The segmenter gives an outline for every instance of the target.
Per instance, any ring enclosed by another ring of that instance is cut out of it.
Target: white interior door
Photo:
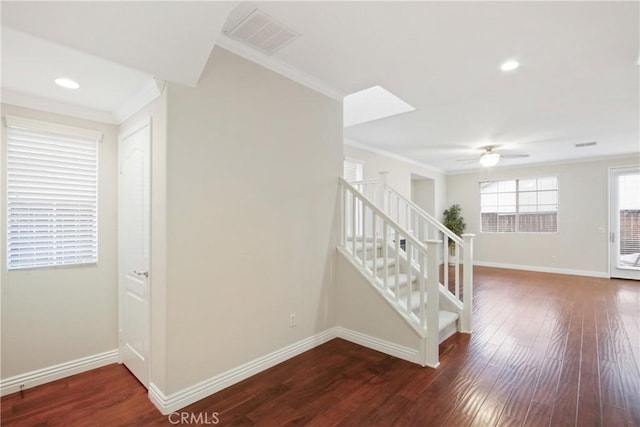
[[[150,219],[150,154],[151,140],[150,119],[119,138],[119,277],[120,353],[121,361],[138,379],[144,386],[148,388],[149,373],[150,331],[150,279],[149,275]]]
[[[611,168],[610,173],[610,277],[640,280],[640,167],[626,167],[624,168]]]

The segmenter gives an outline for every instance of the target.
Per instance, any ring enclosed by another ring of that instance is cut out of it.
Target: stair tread
[[[439,310],[439,329],[441,330],[458,320],[459,316],[457,313],[443,310]]]
[[[364,247],[368,250],[369,250],[375,247],[374,246],[373,242],[365,242]],[[358,251],[362,250],[363,245],[361,241],[356,241],[356,250]],[[380,242],[376,242],[375,248],[378,249],[382,248],[382,243]],[[353,241],[349,241],[345,244],[351,248],[352,242]]]
[[[398,283],[399,287],[401,287],[406,286],[409,279],[409,275],[405,273],[399,273],[398,276]],[[395,289],[396,279],[396,275],[394,274],[390,274],[387,278],[387,287],[391,289]],[[415,279],[416,281],[416,276],[411,275],[411,281],[412,283]]]
[[[457,321],[459,317],[457,313],[444,310],[439,310],[439,330],[443,330],[448,326]],[[411,310],[415,312],[419,309],[420,303],[420,291],[411,291]],[[399,300],[400,305],[401,305],[405,308],[407,304],[406,295]],[[425,299],[425,305],[426,303],[426,297]]]
[[[376,268],[382,268],[386,264],[387,266],[391,266],[395,265],[395,258],[384,258],[378,257],[376,260]],[[373,259],[368,259],[366,263],[368,268],[371,268],[373,265]]]

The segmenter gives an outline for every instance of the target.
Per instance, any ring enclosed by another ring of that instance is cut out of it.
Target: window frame
[[[6,240],[5,251],[6,259],[4,263],[5,272],[20,271],[82,267],[96,265],[99,260],[99,216],[100,204],[99,200],[100,188],[100,144],[103,138],[103,132],[96,130],[64,125],[22,117],[7,115],[5,121],[3,152],[4,158],[3,164],[4,198],[5,229],[3,233]],[[10,144],[10,135],[13,130],[40,133],[45,137],[57,134],[64,138],[76,138],[94,141],[95,157],[95,176],[95,211],[92,224],[95,230],[91,238],[95,245],[95,256],[89,261],[63,262],[49,262],[45,264],[39,264],[35,262],[24,265],[12,265],[9,234],[11,228],[10,224],[11,218],[11,205],[9,197],[10,183],[10,168],[12,164],[9,160]]]
[[[347,182],[351,182],[344,175],[345,163],[350,162],[356,164],[360,167],[361,177],[355,181],[351,181],[353,182],[357,182],[363,180],[364,180],[364,166],[365,162],[362,160],[357,159],[349,157],[344,157],[343,160],[343,167],[342,178],[346,180]]]
[[[493,234],[510,235],[517,234],[540,235],[551,235],[560,233],[560,176],[558,175],[543,175],[539,176],[528,176],[516,178],[503,178],[494,180],[482,181],[478,181],[478,197],[480,234]],[[519,217],[521,213],[519,210],[520,205],[519,201],[520,187],[520,181],[544,179],[545,178],[554,178],[556,181],[556,189],[557,199],[556,203],[557,209],[555,213],[556,215],[556,231],[519,231]],[[487,183],[497,183],[503,181],[515,181],[516,185],[515,192],[515,203],[516,211],[514,212],[515,216],[515,222],[514,231],[485,231],[481,228],[483,224],[482,219],[482,192],[481,185]]]

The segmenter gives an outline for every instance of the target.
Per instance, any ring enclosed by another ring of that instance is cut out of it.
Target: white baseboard
[[[388,342],[383,340],[340,327],[335,327],[261,357],[172,394],[166,396],[154,383],[150,384],[148,394],[149,398],[162,414],[167,415],[239,382],[313,348],[325,343],[335,338],[340,338],[404,360],[419,364],[419,351]]]
[[[150,399],[163,415],[167,415],[184,407],[243,380],[293,357],[336,338],[335,328],[331,328],[325,331],[300,341],[227,371],[177,392],[166,396],[154,383],[150,384],[148,395]]]
[[[22,374],[0,380],[0,395],[4,395],[19,391],[22,389],[26,389],[83,372],[110,364],[118,362],[119,353],[117,349],[74,360],[60,364]]]
[[[377,338],[355,331],[340,327],[336,327],[336,336],[359,345],[414,363],[420,364],[420,357],[419,350],[402,346],[388,341]]]
[[[558,268],[549,267],[531,266],[511,264],[480,261],[474,261],[475,266],[493,267],[495,268],[510,269],[559,274],[603,278],[610,278],[609,274],[606,272],[582,270],[578,270]]]

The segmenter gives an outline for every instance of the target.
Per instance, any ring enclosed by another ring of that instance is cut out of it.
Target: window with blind
[[[363,161],[347,158],[345,158],[343,168],[343,177],[347,182],[360,181],[363,179]]]
[[[7,117],[7,268],[14,269],[59,266],[93,263],[97,262],[97,145],[102,135],[98,132],[15,117]]]
[[[512,232],[535,233],[552,233],[558,231],[558,182],[557,177],[544,177],[540,178],[480,182],[481,226],[481,231],[504,233]]]

